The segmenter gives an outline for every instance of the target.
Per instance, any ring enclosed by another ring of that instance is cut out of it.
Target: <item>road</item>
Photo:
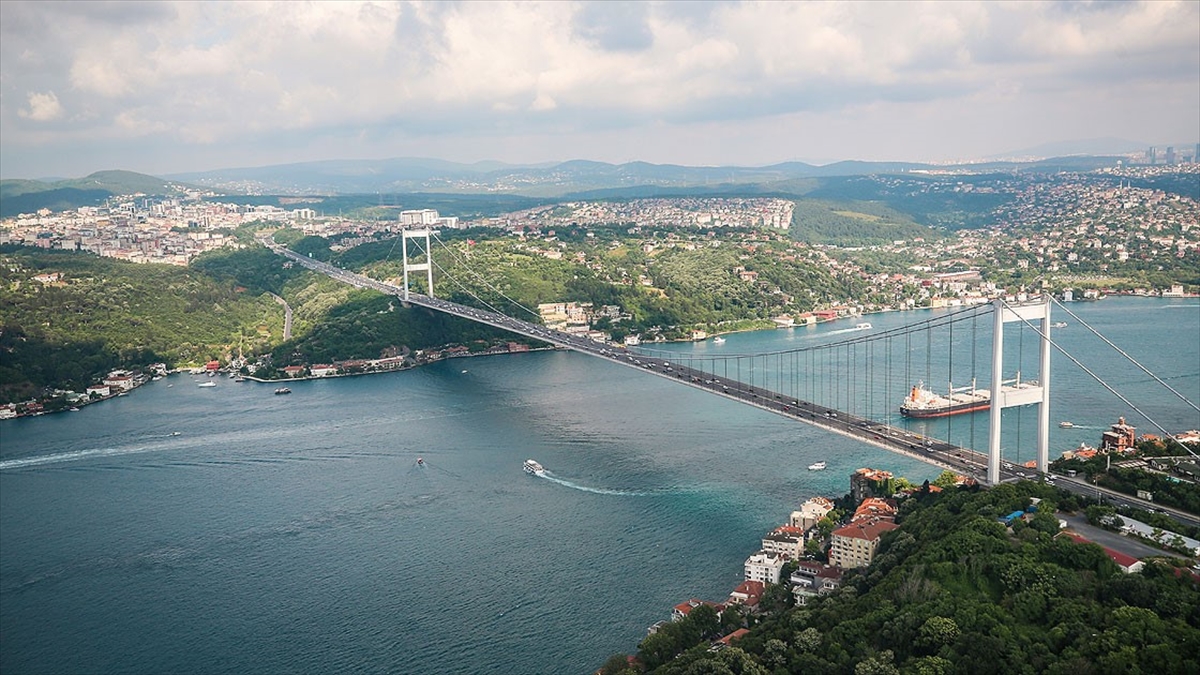
[[[465,306],[421,294],[409,293],[408,302],[468,319],[625,366],[634,368],[858,440],[865,443],[974,478],[981,483],[987,483],[987,458],[985,454],[864,418],[849,415],[844,412],[692,368],[683,363],[631,352],[624,348],[603,343],[490,311]],[[315,271],[360,288],[370,288],[404,299],[402,288],[350,272],[289,250],[266,236],[259,240],[273,251]],[[1036,471],[1005,462],[1001,469],[1001,481],[1040,478]],[[1128,496],[1112,493],[1114,498],[1147,508],[1148,503]],[[1069,479],[1063,478],[1058,481],[1060,486],[1075,491]],[[1084,482],[1084,488],[1092,488],[1092,497],[1097,491]]]
[[[279,303],[283,306],[285,313],[285,319],[283,335],[283,340],[286,341],[291,339],[292,332],[293,314],[292,310],[285,299],[273,293],[269,294]]]

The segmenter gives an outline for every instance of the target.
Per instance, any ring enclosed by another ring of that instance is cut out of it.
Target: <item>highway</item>
[[[987,458],[985,454],[888,425],[734,380],[720,377],[662,357],[652,357],[501,314],[410,292],[407,302],[471,320],[642,371],[802,422],[896,453],[971,477],[981,483],[987,483]],[[1035,470],[1005,462],[1001,468],[1001,482],[1025,479],[1054,480],[1059,487],[1092,498],[1102,495],[1112,502],[1148,509],[1162,510],[1185,522],[1198,524],[1196,517],[1129,496],[1100,489],[1087,483],[1064,477],[1043,477]],[[403,299],[404,292],[402,288],[347,271],[332,265],[295,253],[264,236],[260,241],[276,253],[313,270],[359,288],[369,288]]]

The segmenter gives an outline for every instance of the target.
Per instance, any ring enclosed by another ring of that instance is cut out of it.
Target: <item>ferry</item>
[[[826,469],[827,465],[825,461],[820,461],[815,463],[808,466],[808,470],[813,471],[820,471]]]
[[[544,475],[545,471],[544,467],[539,463],[532,459],[527,459],[524,463],[523,468],[526,473],[537,476],[541,476]]]
[[[958,388],[951,387],[945,397],[929,390],[922,381],[917,383],[900,406],[902,416],[914,418],[933,418],[981,411],[990,409],[990,392],[985,390],[977,390],[974,385]]]
[[[719,336],[717,336],[713,338],[713,343],[716,344],[724,344],[726,341],[723,337]]]
[[[855,330],[868,330],[872,328],[872,324],[868,322],[862,322],[855,325]]]
[[[281,387],[274,390],[274,395],[283,395],[290,394],[291,392],[290,388],[285,387]]]

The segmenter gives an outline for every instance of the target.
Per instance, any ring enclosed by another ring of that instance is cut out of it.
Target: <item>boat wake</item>
[[[644,496],[648,493],[638,491],[601,488],[596,488],[580,485],[576,483],[556,477],[547,470],[537,475],[537,476],[566,487],[595,494],[619,496]]]
[[[144,447],[100,448],[73,451],[39,456],[12,459],[0,461],[0,471],[46,465],[65,463],[96,458],[120,456],[150,452],[161,449],[161,447]]]

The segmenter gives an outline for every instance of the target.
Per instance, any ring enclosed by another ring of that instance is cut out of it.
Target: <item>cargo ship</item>
[[[922,381],[913,388],[900,407],[901,414],[906,417],[917,418],[934,418],[986,410],[990,408],[990,391],[976,389],[974,382],[970,386],[958,388],[951,387],[947,395],[943,396],[933,392],[926,387]]]

